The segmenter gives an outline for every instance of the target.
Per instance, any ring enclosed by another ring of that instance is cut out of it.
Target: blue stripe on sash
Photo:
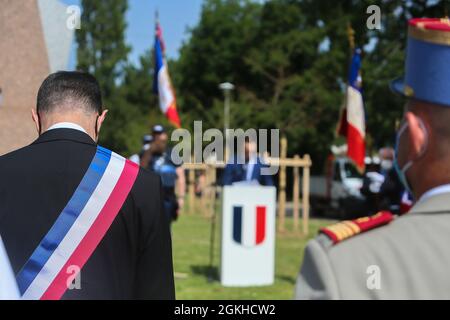
[[[88,202],[102,177],[107,167],[111,157],[111,151],[98,146],[96,153],[86,173],[68,203],[59,216],[49,231],[23,267],[17,276],[17,282],[22,296],[42,269],[59,244],[64,238]]]
[[[242,243],[242,207],[240,206],[234,206],[233,209],[233,238],[236,242],[241,243]]]

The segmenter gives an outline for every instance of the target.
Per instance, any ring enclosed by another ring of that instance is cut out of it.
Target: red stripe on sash
[[[266,207],[264,206],[257,206],[256,211],[256,245],[257,245],[263,242],[265,238],[266,222]]]
[[[67,274],[67,271],[70,266],[77,266],[81,270],[107,232],[121,208],[127,197],[135,181],[140,168],[128,160],[126,160],[125,166],[115,187],[100,213],[87,233],[73,253],[64,266],[55,278],[41,298],[41,300],[59,300],[68,288],[67,281],[69,277],[73,278],[74,274]]]

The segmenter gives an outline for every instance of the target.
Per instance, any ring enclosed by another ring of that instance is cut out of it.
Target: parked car
[[[310,200],[313,214],[342,219],[349,219],[364,215],[364,210],[365,198],[361,193],[361,189],[363,185],[363,176],[349,159],[345,157],[337,157],[329,160],[326,166],[325,173],[320,176],[312,176],[310,182]]]

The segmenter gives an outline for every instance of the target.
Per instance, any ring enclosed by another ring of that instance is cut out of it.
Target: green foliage
[[[363,49],[363,89],[366,111],[369,152],[374,152],[377,148],[392,144],[396,124],[401,117],[403,100],[389,91],[389,81],[403,73],[407,20],[412,17],[439,17],[444,15],[447,1],[395,0],[391,1],[357,0],[330,1],[326,0],[271,0],[260,2],[245,0],[204,0],[199,23],[189,31],[191,36],[181,47],[179,59],[168,62],[177,94],[178,108],[184,128],[192,129],[194,120],[203,120],[203,129],[223,127],[223,94],[218,87],[220,83],[228,81],[235,84],[231,114],[231,126],[235,128],[279,128],[289,139],[289,155],[310,153],[313,159],[315,171],[320,171],[332,144],[343,140],[334,135],[343,99],[351,52],[346,28],[350,23],[355,31],[355,44]],[[129,49],[124,40],[126,0],[99,1],[83,0],[82,29],[77,33],[79,69],[91,71],[99,80],[105,95],[105,101],[111,112],[100,137],[106,146],[127,154],[138,151],[142,137],[149,125],[159,122],[168,125],[158,106],[158,99],[152,92],[153,68],[153,53],[150,49],[141,57],[140,66],[129,65],[126,58]],[[369,30],[366,25],[368,5],[380,5],[382,30]]]
[[[125,16],[128,5],[126,0],[97,1],[82,0],[83,11],[81,21],[83,27],[75,34],[78,44],[77,58],[78,64],[77,69],[90,72],[96,77],[102,88],[105,108],[109,110],[108,116],[102,128],[102,132],[100,136],[100,142],[106,146],[118,152],[126,152],[132,144],[129,132],[134,132],[132,123],[139,122],[140,116],[139,112],[134,105],[128,102],[122,94],[123,90],[119,84],[124,75],[124,70],[130,49],[125,43],[124,36],[126,27]]]
[[[82,27],[76,34],[78,45],[77,57],[78,61],[77,69],[90,72],[98,79],[103,93],[105,108],[109,110],[107,118],[101,130],[100,140],[101,144],[127,156],[137,152],[141,149],[142,136],[148,132],[151,124],[160,123],[168,126],[167,121],[159,109],[157,97],[153,92],[153,52],[149,50],[140,59],[140,65],[135,66],[128,63],[127,56],[131,49],[125,42],[125,33],[126,27],[125,16],[128,6],[127,0],[113,0],[109,1],[91,0],[83,0]],[[151,46],[153,39],[149,39],[149,46]]]
[[[373,152],[380,147],[392,144],[396,122],[401,118],[403,101],[389,91],[389,82],[403,72],[407,20],[412,17],[427,16],[441,16],[444,12],[444,0],[428,5],[423,1],[378,1],[276,0],[259,3],[235,0],[205,0],[199,24],[191,30],[191,38],[181,48],[180,57],[175,66],[176,75],[175,84],[180,95],[183,108],[189,108],[189,120],[202,119],[207,127],[221,127],[222,120],[221,103],[223,96],[217,87],[220,82],[229,81],[236,85],[231,122],[232,127],[279,128],[289,138],[289,155],[311,153],[316,171],[320,170],[332,144],[342,140],[334,135],[340,108],[343,102],[350,55],[347,27],[350,23],[356,32],[355,43],[364,49],[363,64],[364,97],[366,106],[369,152]],[[382,30],[369,30],[365,24],[369,15],[365,12],[370,4],[380,5],[382,15]]]
[[[105,99],[108,99],[114,95],[117,81],[123,74],[123,65],[125,64],[130,48],[125,44],[124,35],[126,28],[125,15],[128,5],[126,0],[97,1],[87,0],[82,0],[83,11],[81,19],[82,28],[76,32],[76,37],[78,44],[77,60],[78,62],[78,69],[91,72],[98,80],[101,84]]]

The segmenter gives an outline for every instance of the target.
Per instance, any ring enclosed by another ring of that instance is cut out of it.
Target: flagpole
[[[355,32],[353,28],[352,27],[350,22],[348,22],[347,27],[347,33],[349,44],[352,53],[354,51],[355,47]]]
[[[348,22],[347,25],[347,33],[350,51],[350,53],[348,62],[347,73],[346,78],[347,76],[347,87],[351,85],[349,81],[349,75],[351,67],[354,52],[355,48],[355,32],[353,28],[352,27],[350,22]],[[348,91],[346,87],[345,102],[345,107],[347,107],[348,99]]]
[[[355,32],[353,28],[352,27],[350,22],[348,22],[347,25],[347,33],[350,51],[350,55],[349,59],[347,79],[347,88],[345,96],[345,105],[347,108],[347,104],[349,99],[349,92],[348,87],[353,85],[355,84],[350,83],[349,75],[351,71],[352,65],[353,56],[354,56],[356,51],[355,38]],[[360,173],[363,173],[363,168],[359,167],[359,165],[355,165]],[[365,134],[367,140],[367,131]],[[360,73],[361,71],[362,70],[357,71]]]
[[[335,136],[337,137],[342,134],[341,133],[341,128],[343,119],[342,118],[347,115],[346,114],[342,111],[345,110],[347,106],[348,96],[348,92],[347,88],[350,84],[349,82],[348,75],[350,71],[352,60],[353,55],[355,47],[355,40],[354,38],[355,32],[351,26],[351,22],[347,22],[347,34],[350,51],[350,53],[348,61],[346,79],[346,85],[344,97],[343,109],[341,108],[338,124],[335,131]]]

